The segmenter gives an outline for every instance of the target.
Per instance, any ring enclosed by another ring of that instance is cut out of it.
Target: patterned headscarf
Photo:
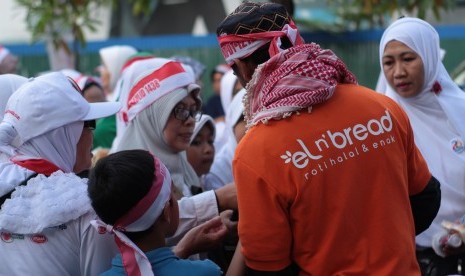
[[[271,119],[281,119],[303,109],[325,101],[332,96],[338,83],[356,83],[356,78],[346,67],[344,63],[330,50],[321,49],[316,43],[304,44],[292,20],[282,5],[271,3],[243,3],[221,23],[217,30],[218,37],[224,57],[229,64],[233,63],[235,59],[242,59],[251,55],[260,48],[270,42],[269,54],[270,59],[256,68],[252,78],[246,86],[247,93],[244,100],[244,111],[247,129],[260,122],[266,123]],[[294,47],[285,50],[280,48],[281,40],[286,35]]]
[[[294,23],[284,7],[282,5],[271,3],[243,3],[227,17],[223,21],[217,29],[217,33],[221,49],[227,64],[232,65],[235,59],[241,59],[247,57],[261,47],[271,42],[269,50],[270,57],[282,51],[281,47],[281,37],[287,36],[292,45],[299,45],[304,43]]]

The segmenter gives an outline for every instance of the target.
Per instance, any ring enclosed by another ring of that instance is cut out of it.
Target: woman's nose
[[[401,77],[405,76],[406,74],[405,68],[404,67],[402,63],[399,62],[394,65],[394,77],[398,78]]]

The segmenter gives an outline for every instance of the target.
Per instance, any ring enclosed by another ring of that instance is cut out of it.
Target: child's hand
[[[193,228],[189,231],[186,234],[179,242],[172,251],[179,257],[182,258],[186,258],[190,255],[211,250],[218,247],[227,233],[227,228],[222,222],[221,218],[218,216],[204,223]]]

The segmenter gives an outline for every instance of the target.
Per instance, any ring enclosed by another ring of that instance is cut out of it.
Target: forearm
[[[441,200],[441,194],[440,185],[439,181],[432,176],[423,191],[417,194],[410,197],[410,203],[414,220],[415,226],[415,234],[417,235],[428,229],[438,212],[440,206]]]
[[[219,213],[215,194],[213,191],[209,191],[190,197],[185,197],[178,201],[179,207],[179,213],[180,219],[178,228],[175,234],[171,237],[167,239],[167,245],[175,245],[189,230],[198,225],[218,215]]]

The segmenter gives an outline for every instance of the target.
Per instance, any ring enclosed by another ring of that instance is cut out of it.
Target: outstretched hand
[[[204,223],[197,226],[188,231],[186,234],[173,249],[173,253],[180,258],[186,258],[193,254],[204,252],[211,250],[218,247],[221,243],[228,231],[227,227],[223,223],[220,217],[217,216]]]

